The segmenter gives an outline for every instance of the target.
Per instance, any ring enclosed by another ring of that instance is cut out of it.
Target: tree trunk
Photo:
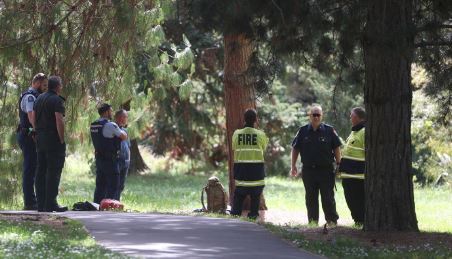
[[[231,139],[234,131],[244,126],[243,115],[244,111],[249,108],[255,108],[255,94],[254,89],[248,69],[250,64],[250,60],[253,53],[253,41],[244,34],[232,34],[224,36],[224,88],[225,96],[226,118],[228,153],[229,183],[230,204],[233,200],[235,185],[233,174],[233,155]]]
[[[137,174],[142,171],[149,169],[148,168],[143,159],[139,151],[137,139],[131,139],[131,146],[130,150],[131,154],[130,153],[131,158],[129,172],[129,174]]]
[[[366,204],[364,228],[367,231],[418,231],[413,192],[411,150],[411,108],[412,100],[411,77],[411,66],[413,53],[412,14],[411,0],[382,0],[380,1],[369,1],[367,21],[363,44],[365,68],[365,101],[368,119],[366,133],[366,177],[365,181],[366,197]]]

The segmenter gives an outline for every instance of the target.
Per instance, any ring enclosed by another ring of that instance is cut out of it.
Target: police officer
[[[19,101],[19,116],[20,122],[17,131],[17,136],[18,142],[23,154],[23,165],[22,184],[24,204],[24,210],[36,210],[37,208],[35,190],[34,190],[37,161],[36,147],[34,138],[35,130],[35,121],[33,115],[33,107],[36,99],[47,87],[47,76],[42,73],[38,73],[33,78],[31,87],[26,91],[21,94]]]
[[[305,197],[308,214],[308,219],[310,224],[317,224],[319,219],[319,211],[318,196],[320,191],[322,206],[327,223],[333,226],[337,224],[338,216],[334,196],[334,187],[335,183],[334,168],[334,162],[339,164],[341,159],[340,152],[340,148],[341,142],[334,128],[326,124],[322,123],[323,112],[321,106],[315,105],[310,110],[310,123],[300,128],[292,143],[291,166],[291,173],[293,177],[297,175],[296,161],[299,155],[301,156],[302,168],[301,175],[306,192]]]
[[[366,113],[364,109],[360,107],[356,107],[351,110],[350,118],[352,125],[352,131],[346,141],[346,143],[342,151],[342,158],[339,170],[339,177],[343,179],[342,182],[346,201],[356,225],[362,225],[364,221],[364,207],[365,203],[364,194],[364,183],[365,161],[365,127]]]
[[[118,125],[114,122],[111,122],[113,110],[109,104],[105,103],[98,107],[98,112],[101,117],[90,125],[91,136],[95,150],[96,168],[96,185],[94,195],[94,202],[99,203],[105,198],[118,200],[119,190],[119,166],[118,162],[121,141],[127,139],[127,133],[120,129]]]
[[[118,200],[120,200],[122,191],[123,191],[125,186],[125,182],[128,172],[130,165],[130,140],[128,137],[126,140],[122,140],[120,144],[119,163],[119,169],[120,173],[119,180]],[[127,128],[128,115],[126,110],[120,108],[115,114],[115,121],[121,130],[127,133]]]
[[[67,210],[67,207],[62,207],[58,205],[57,200],[58,191],[61,175],[65,160],[65,150],[66,152],[64,116],[65,112],[64,102],[64,98],[60,96],[63,87],[61,78],[57,76],[50,76],[48,80],[48,91],[38,97],[35,103],[33,113],[36,120],[36,124],[37,154],[38,162],[36,180],[36,188],[38,211],[54,212],[63,212]]]
[[[234,167],[233,169],[236,189],[235,187],[233,205],[231,215],[241,216],[242,212],[242,206],[245,198],[248,194],[251,200],[249,218],[255,219],[259,216],[259,212],[260,197],[263,191],[265,185],[264,154],[266,148],[269,140],[264,132],[255,128],[258,121],[256,109],[247,109],[244,115],[245,125],[244,129],[239,129],[234,132],[232,139],[232,148],[234,152]]]

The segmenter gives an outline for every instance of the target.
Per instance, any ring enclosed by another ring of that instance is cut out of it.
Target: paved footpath
[[[98,212],[68,212],[57,214],[81,221],[100,244],[111,250],[135,257],[154,258],[253,258],[263,259],[322,258],[308,252],[298,249],[270,233],[262,226],[253,223],[232,219],[157,214]]]

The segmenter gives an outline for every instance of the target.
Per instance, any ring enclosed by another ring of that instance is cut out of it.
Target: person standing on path
[[[257,112],[253,109],[247,109],[244,115],[245,125],[244,129],[239,129],[234,132],[232,139],[232,148],[234,152],[234,168],[233,168],[235,183],[234,200],[231,215],[240,216],[242,213],[242,207],[244,199],[248,194],[250,197],[250,212],[247,217],[254,219],[259,216],[259,212],[260,197],[265,186],[264,154],[269,140],[264,132],[255,128],[258,122]]]
[[[63,87],[61,78],[57,76],[50,76],[48,80],[48,91],[38,97],[34,105],[33,115],[36,120],[35,124],[36,128],[37,154],[37,172],[36,179],[37,209],[41,212],[62,212],[67,211],[67,207],[62,207],[58,205],[57,200],[58,191],[61,175],[65,160],[65,153],[66,149],[65,138],[65,129],[64,120],[65,110],[64,103],[65,99],[60,96]]]
[[[125,140],[122,140],[120,144],[119,163],[119,173],[120,171],[119,180],[119,187],[117,200],[120,201],[121,197],[121,193],[122,193],[125,187],[125,182],[128,172],[130,165],[130,146],[131,146],[129,137]],[[127,128],[128,118],[128,114],[126,110],[122,109],[115,112],[115,120],[120,129],[123,130],[128,135]]]
[[[94,202],[99,204],[105,198],[118,200],[119,186],[119,154],[121,141],[126,140],[127,138],[127,133],[120,129],[119,127],[115,122],[111,122],[113,111],[110,104],[104,103],[98,107],[98,112],[101,117],[97,120],[91,123],[90,129],[92,141],[95,149],[96,171],[96,185],[94,195]]]
[[[342,158],[339,170],[339,177],[342,178],[342,184],[346,201],[356,225],[363,225],[364,221],[365,206],[364,191],[365,154],[365,127],[366,113],[364,109],[360,107],[356,107],[352,109],[350,116],[350,120],[352,124],[352,131],[346,141],[346,143],[342,151]]]
[[[19,125],[17,129],[17,139],[23,154],[23,163],[22,186],[23,192],[24,210],[37,210],[37,204],[35,192],[35,182],[37,162],[37,156],[35,140],[35,120],[33,116],[33,107],[35,102],[38,97],[47,87],[47,76],[42,73],[38,73],[33,78],[31,87],[26,91],[21,94],[19,101]]]
[[[337,167],[341,160],[340,148],[341,142],[336,132],[332,126],[322,123],[323,112],[321,106],[315,105],[311,107],[309,117],[310,123],[300,128],[292,143],[291,162],[291,175],[294,176],[298,175],[296,164],[299,154],[301,157],[302,166],[301,175],[305,189],[305,197],[308,214],[308,219],[310,224],[318,224],[319,216],[319,204],[318,197],[320,192],[323,209],[327,223],[332,226],[336,225],[339,217],[336,210],[336,205],[334,197],[334,187],[335,183],[334,166],[335,162]]]

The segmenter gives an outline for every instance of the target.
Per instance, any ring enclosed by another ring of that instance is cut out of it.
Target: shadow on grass
[[[332,228],[324,228],[324,226],[310,226],[304,225],[295,227],[281,226],[277,226],[270,224],[266,224],[267,229],[288,240],[297,246],[306,250],[333,258],[363,258],[363,257],[376,258],[452,258],[452,234],[448,233],[430,232],[365,232],[359,228],[355,227],[346,227],[340,226]]]

